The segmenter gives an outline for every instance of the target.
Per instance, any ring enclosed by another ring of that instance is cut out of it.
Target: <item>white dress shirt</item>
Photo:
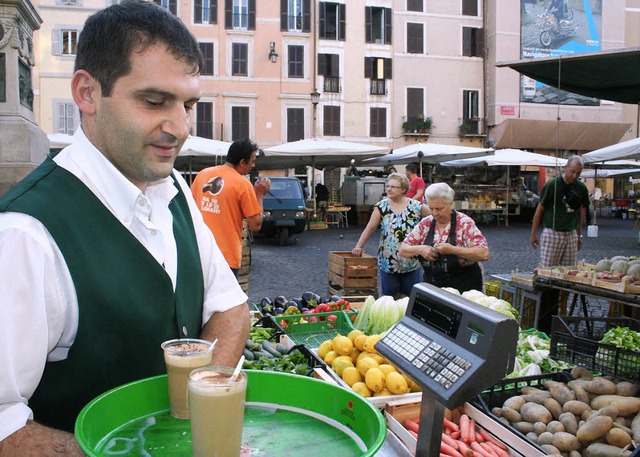
[[[46,362],[64,360],[75,339],[78,323],[78,302],[72,279],[61,252],[45,227],[33,217],[18,213],[0,213],[0,441],[24,426],[34,416],[27,404],[42,376]],[[56,163],[78,177],[114,215],[149,251],[170,276],[175,290],[177,270],[177,251],[173,233],[173,220],[168,205],[177,192],[171,176],[150,185],[143,193],[129,181],[91,144],[79,128],[71,145],[59,153],[54,159]],[[247,298],[225,260],[192,197],[189,187],[179,173],[175,172],[176,179],[186,196],[194,224],[203,271],[204,285],[203,324],[207,322],[212,313],[223,311],[245,303]]]

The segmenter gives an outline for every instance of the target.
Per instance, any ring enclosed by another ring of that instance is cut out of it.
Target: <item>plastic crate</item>
[[[541,451],[545,452],[534,442],[530,440],[523,434],[519,431],[503,421],[491,412],[492,408],[497,407],[501,407],[507,399],[520,394],[523,387],[529,386],[537,388],[542,390],[546,390],[542,383],[547,380],[551,380],[565,383],[573,379],[567,372],[557,372],[533,376],[517,378],[503,379],[490,388],[480,393],[470,402],[480,409],[487,415],[500,425],[506,428],[512,433],[525,440]]]
[[[294,343],[299,344],[303,344],[311,348],[315,348],[319,347],[321,343],[329,339],[332,339],[339,334],[346,335],[355,328],[351,324],[349,313],[339,311],[335,312],[310,314],[298,314],[286,316],[276,316],[272,317],[275,322]],[[308,320],[315,316],[318,320],[315,323]],[[336,320],[330,320],[328,316],[336,316]]]
[[[640,382],[640,352],[623,349],[611,345],[599,343],[607,331],[616,327],[627,327],[635,331],[640,331],[640,321],[626,317],[622,318],[590,318],[563,316],[553,316],[552,320],[550,357],[578,365],[597,372],[636,382]]]
[[[273,321],[270,316],[263,316],[253,324],[253,327],[260,327],[274,329],[274,333],[269,339],[269,341],[278,341],[280,335],[285,333],[281,327],[277,325],[277,323]]]
[[[489,280],[484,283],[485,288],[485,291],[487,296],[492,296],[498,298],[499,298],[501,285],[501,281],[497,280]]]

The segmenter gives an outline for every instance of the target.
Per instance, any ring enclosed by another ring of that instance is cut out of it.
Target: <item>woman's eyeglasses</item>
[[[386,188],[397,189],[401,188],[401,186],[390,185],[386,185]]]

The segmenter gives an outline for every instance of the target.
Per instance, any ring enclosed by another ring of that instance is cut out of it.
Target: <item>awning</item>
[[[624,48],[624,49],[565,55],[508,62],[497,62],[496,67],[509,67],[531,78],[557,88],[560,79],[560,89],[582,95],[624,103],[636,104],[640,103],[640,48]]]
[[[603,123],[564,121],[517,119],[513,118],[506,120],[489,131],[489,139],[495,149],[511,148],[522,149],[531,149],[591,151],[618,143],[631,125],[627,123]]]

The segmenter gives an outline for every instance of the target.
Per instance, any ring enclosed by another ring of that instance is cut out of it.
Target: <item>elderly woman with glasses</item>
[[[440,287],[452,287],[462,292],[473,289],[483,290],[482,271],[478,262],[488,260],[490,256],[487,241],[470,217],[453,209],[454,203],[454,190],[445,183],[437,183],[429,186],[424,193],[432,215],[424,218],[406,238],[399,250],[399,255],[408,258],[419,257],[424,268],[424,281]]]
[[[430,214],[427,206],[416,200],[404,196],[409,189],[409,183],[406,177],[397,173],[393,173],[388,176],[386,183],[386,197],[375,205],[369,221],[352,252],[353,255],[358,257],[362,255],[365,243],[379,226],[381,230],[378,251],[378,267],[381,277],[380,294],[392,296],[396,298],[409,295],[414,284],[421,281],[423,275],[421,265],[417,258],[404,258],[398,256],[398,250],[404,239],[417,225],[420,220]]]

